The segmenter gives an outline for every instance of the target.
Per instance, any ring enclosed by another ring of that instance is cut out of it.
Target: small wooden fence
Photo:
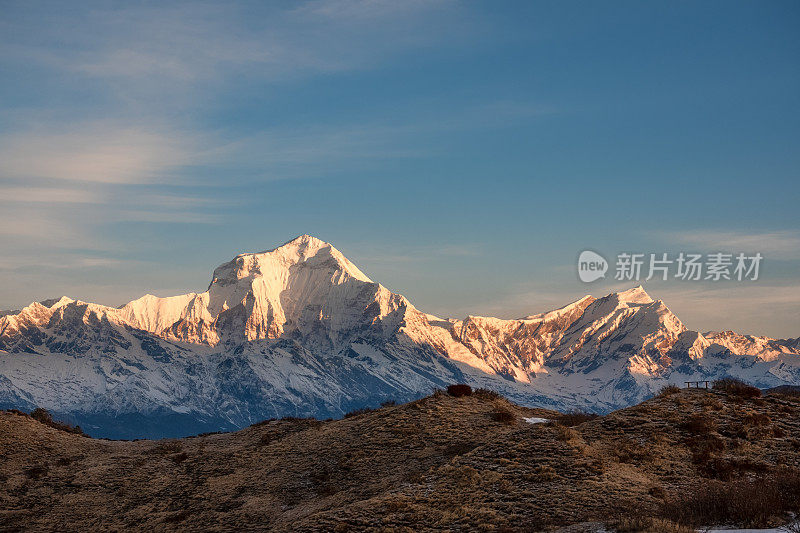
[[[685,382],[686,386],[687,389],[694,388],[701,388],[708,389],[709,387],[709,380],[702,380],[698,381],[687,381]],[[700,385],[703,384],[703,386]]]

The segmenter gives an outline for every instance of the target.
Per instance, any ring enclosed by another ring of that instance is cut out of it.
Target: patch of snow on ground
[[[524,417],[523,419],[527,422],[531,424],[535,424],[548,422],[549,420],[544,418],[532,417]]]

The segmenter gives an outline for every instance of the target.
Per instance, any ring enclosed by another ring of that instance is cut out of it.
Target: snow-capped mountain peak
[[[620,303],[629,304],[648,304],[653,303],[653,300],[641,285],[640,285],[633,288],[614,294],[616,298]]]
[[[303,268],[322,269],[331,274],[331,281],[338,284],[350,279],[371,283],[373,282],[338,250],[330,244],[312,236],[304,234],[276,248],[264,252],[239,254],[233,260],[218,267],[214,271],[212,285],[216,284],[225,285],[245,279],[251,279],[266,276],[280,276],[290,269]]]
[[[642,286],[596,298],[587,295],[559,309],[515,320],[470,316],[463,320],[443,319],[419,311],[405,298],[374,282],[330,244],[305,234],[269,251],[240,254],[215,269],[207,291],[168,297],[145,295],[117,309],[64,297],[30,305],[18,312],[0,312],[0,407],[30,408],[39,405],[90,421],[134,413],[150,420],[161,412],[167,428],[174,416],[188,417],[193,431],[238,427],[266,417],[288,415],[333,416],[382,399],[408,399],[449,383],[464,382],[496,389],[523,403],[542,406],[606,410],[638,402],[664,384],[734,374],[762,386],[800,383],[800,341],[738,335],[731,332],[701,334],[689,330],[662,301],[651,298]]]
[[[332,245],[309,235],[302,235],[274,249],[256,253],[243,253],[216,268],[207,291],[166,298],[146,296],[121,307],[122,318],[134,326],[170,339],[214,345],[224,340],[235,341],[277,338],[289,331],[313,329],[313,325],[329,316],[331,327],[342,326],[338,322],[355,308],[362,310],[378,298],[379,287]]]

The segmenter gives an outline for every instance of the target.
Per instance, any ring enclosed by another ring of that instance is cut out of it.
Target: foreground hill
[[[96,440],[49,427],[26,415],[0,412],[0,529],[93,530],[137,529],[327,531],[379,529],[388,531],[449,530],[541,531],[579,524],[578,532],[603,522],[630,531],[682,531],[673,522],[698,525],[731,520],[763,525],[786,520],[786,510],[800,511],[800,400],[791,396],[744,397],[721,391],[671,391],[638,405],[592,419],[521,407],[486,391],[456,398],[441,392],[406,405],[390,406],[338,420],[285,419],[261,422],[239,432],[173,440],[128,442]],[[523,417],[549,418],[560,423],[528,423]]]
[[[603,412],[638,403],[668,383],[736,376],[764,388],[800,384],[800,341],[746,336],[730,332],[702,334],[688,329],[661,300],[654,300],[640,287],[599,298],[586,296],[562,308],[516,320],[472,316],[462,320],[440,318],[421,312],[409,300],[373,281],[333,246],[307,234],[267,252],[242,254],[215,269],[207,291],[165,298],[147,295],[117,309],[66,298],[34,303],[20,311],[0,313],[0,408],[32,409],[41,406],[81,426],[92,435],[119,438],[181,436],[200,432],[239,429],[264,418],[287,416],[339,417],[352,409],[378,405],[385,400],[410,401],[455,381],[498,390],[519,404],[558,409],[577,407]]]

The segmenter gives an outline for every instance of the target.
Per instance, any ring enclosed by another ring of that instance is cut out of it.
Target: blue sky
[[[630,285],[609,278],[589,285],[578,282],[575,265],[579,252],[589,247],[612,259],[619,252],[763,252],[762,278],[755,282],[647,282],[644,286],[694,329],[729,329],[781,337],[800,336],[800,108],[800,5],[796,2],[526,2],[385,1],[122,3],[0,2],[0,309],[63,294],[114,306],[147,292],[164,295],[205,289],[214,267],[240,252],[268,249],[305,232],[333,243],[372,278],[405,295],[422,310],[448,316],[479,314],[512,317],[548,310],[588,293],[598,296]]]

